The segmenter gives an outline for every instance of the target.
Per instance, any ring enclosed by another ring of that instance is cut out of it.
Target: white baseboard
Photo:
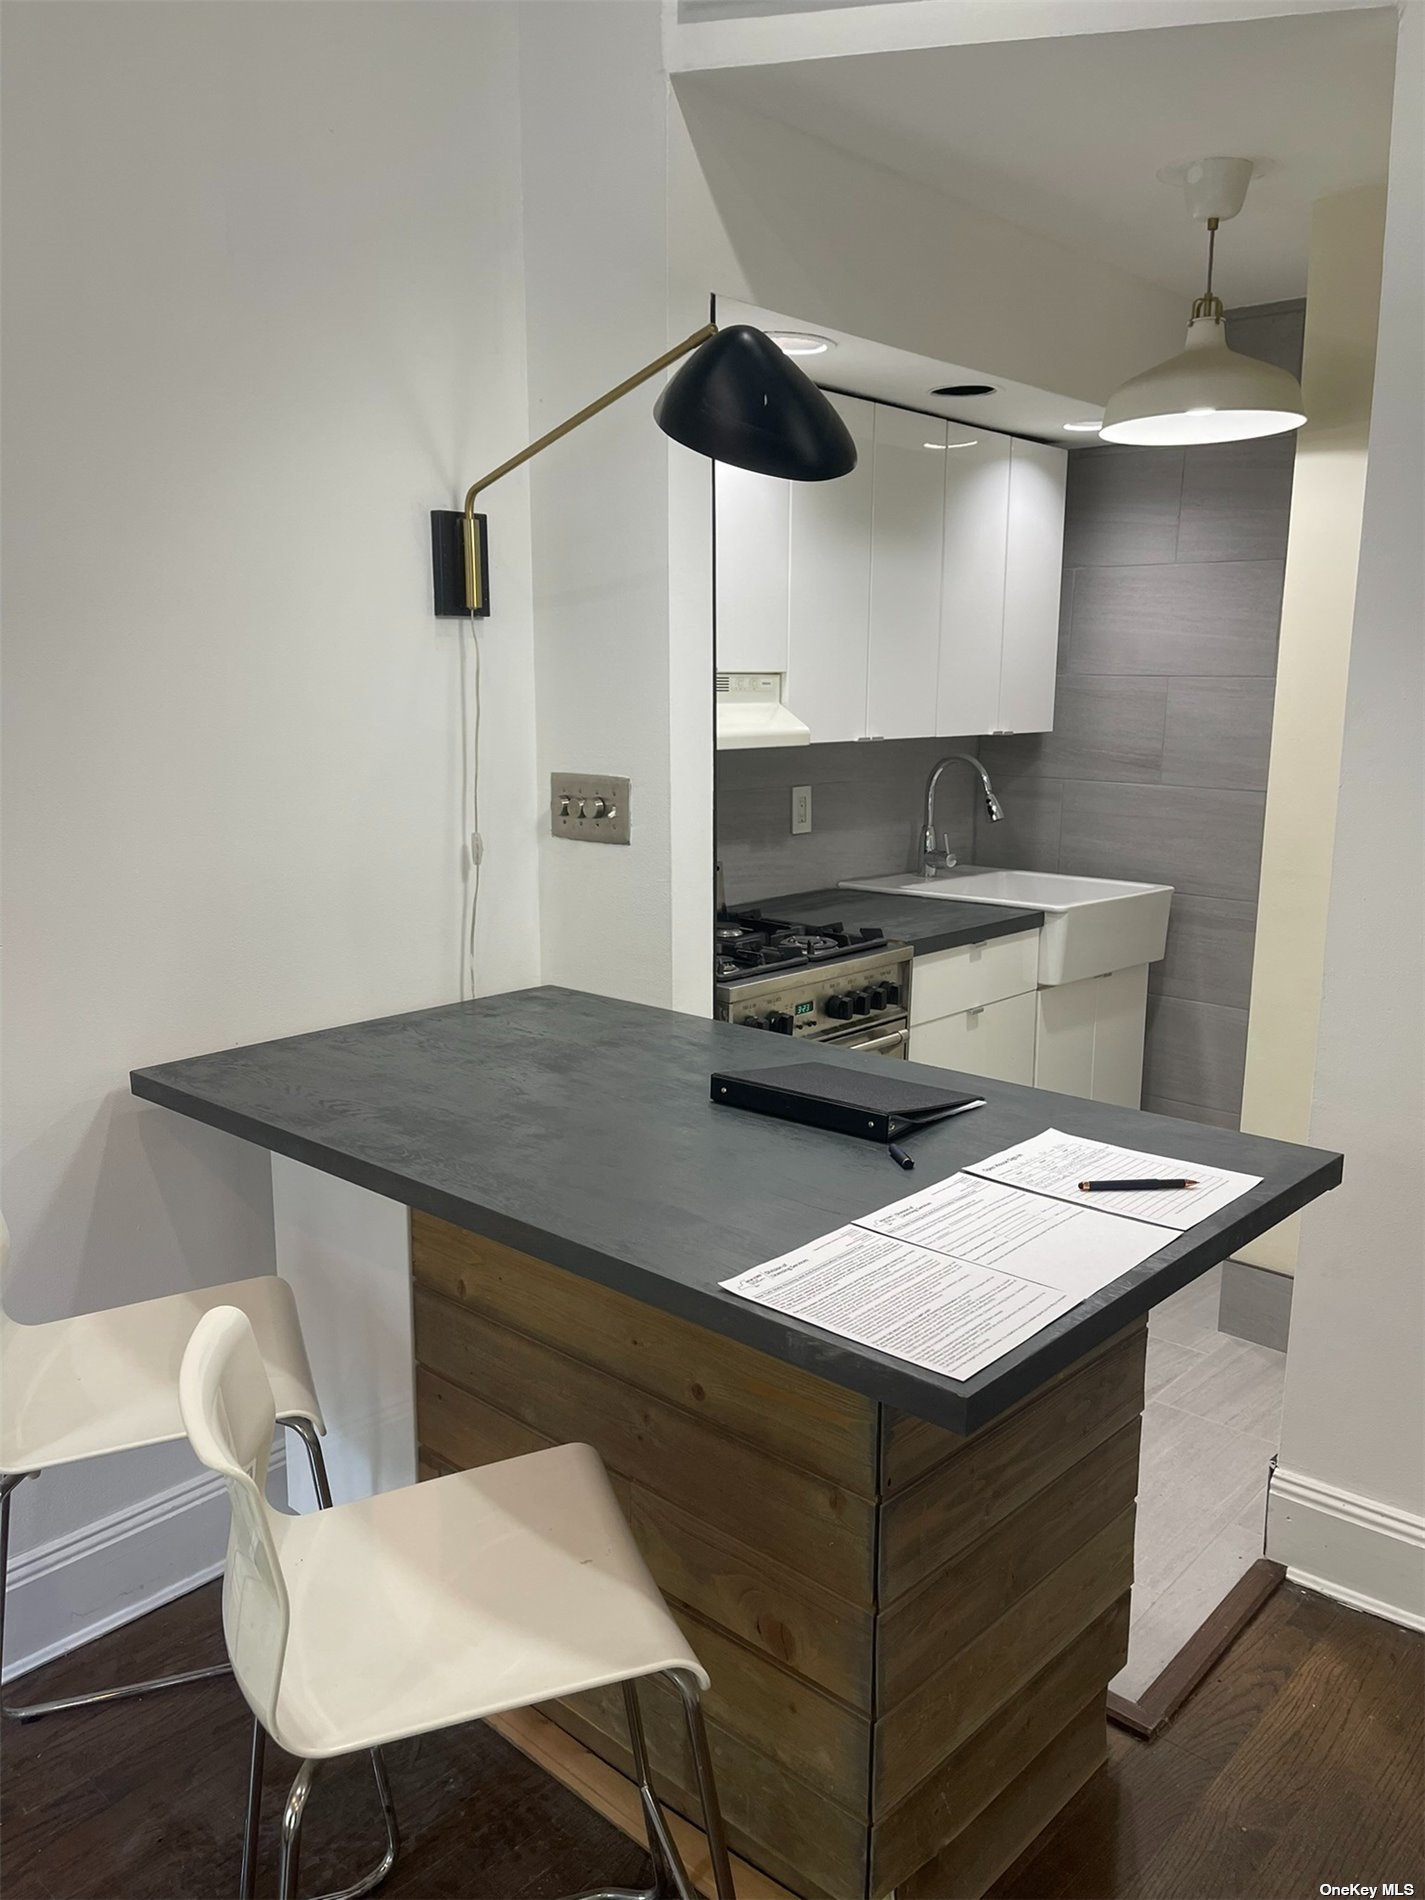
[[[228,1503],[221,1478],[205,1470],[166,1491],[11,1559],[6,1609],[4,1681],[8,1682],[182,1595],[221,1574],[228,1533]],[[285,1476],[285,1449],[280,1441],[272,1459],[272,1494],[281,1498]]]
[[[1268,1497],[1267,1555],[1286,1566],[1289,1579],[1348,1605],[1416,1630],[1425,1630],[1425,1516],[1394,1507],[1278,1466],[1272,1476]]]

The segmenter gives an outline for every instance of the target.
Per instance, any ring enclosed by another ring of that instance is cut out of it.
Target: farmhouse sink
[[[922,898],[1030,908],[1045,913],[1039,943],[1038,982],[1042,986],[1059,985],[1157,961],[1164,953],[1172,887],[1047,873],[968,866],[939,871],[933,879],[909,872],[881,878],[843,881],[843,888]]]

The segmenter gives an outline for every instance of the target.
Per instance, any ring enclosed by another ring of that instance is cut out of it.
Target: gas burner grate
[[[863,926],[849,932],[840,920],[815,923],[765,915],[757,909],[721,912],[716,920],[714,946],[717,981],[733,981],[737,976],[808,966],[875,949],[886,943],[883,931]]]

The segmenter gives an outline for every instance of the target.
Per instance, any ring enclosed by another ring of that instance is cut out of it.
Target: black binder
[[[942,1119],[984,1105],[984,1098],[822,1063],[791,1064],[746,1072],[718,1072],[711,1076],[712,1101],[883,1143],[895,1142],[915,1130]]]

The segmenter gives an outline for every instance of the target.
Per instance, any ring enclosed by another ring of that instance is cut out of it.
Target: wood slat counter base
[[[418,1213],[412,1217],[418,1427],[423,1473],[466,1468],[573,1438],[593,1443],[609,1467],[643,1553],[713,1678],[705,1706],[722,1804],[735,1853],[792,1892],[816,1900],[975,1899],[1106,1757],[1105,1691],[1125,1657],[1146,1328],[1140,1320],[977,1434],[963,1439],[530,1257]],[[698,1813],[673,1696],[654,1683],[643,1698],[661,1793],[677,1814]],[[631,1765],[616,1691],[546,1706],[542,1713],[620,1772]]]

